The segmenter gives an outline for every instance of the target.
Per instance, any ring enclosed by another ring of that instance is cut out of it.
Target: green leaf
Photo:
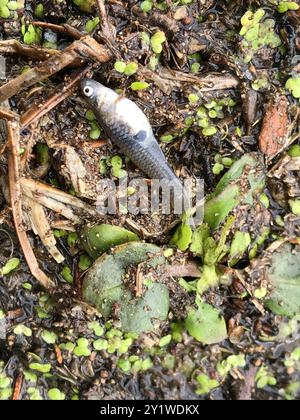
[[[300,145],[295,145],[291,146],[288,152],[289,156],[291,156],[293,158],[300,157]]]
[[[93,342],[93,345],[94,349],[98,351],[105,350],[108,348],[108,341],[104,339],[98,339]]]
[[[103,253],[116,246],[125,243],[140,240],[136,234],[125,229],[117,226],[105,224],[102,224],[91,227],[86,227],[83,232],[81,236],[81,241],[83,246],[85,250],[91,257],[95,259]]]
[[[146,13],[152,10],[153,5],[152,1],[144,0],[146,1],[142,1],[141,6],[140,4],[141,10],[145,13]]]
[[[150,41],[151,47],[153,52],[154,52],[157,54],[161,53],[163,48],[162,45],[166,40],[166,37],[164,32],[162,31],[158,31],[151,37]]]
[[[104,334],[104,330],[100,323],[96,321],[93,321],[88,324],[88,328],[92,330],[96,336],[102,336]]]
[[[237,231],[235,234],[233,239],[231,243],[230,252],[230,265],[233,266],[241,259],[251,243],[251,238],[249,233],[247,232],[243,232]]]
[[[131,62],[127,64],[124,70],[124,74],[127,76],[130,76],[136,73],[138,69],[138,64],[134,62]]]
[[[200,303],[198,309],[196,310],[193,309],[188,312],[188,315],[185,321],[185,325],[189,334],[197,340],[204,344],[213,344],[221,342],[227,338],[227,334],[226,325],[224,318],[220,316],[219,311],[212,306],[208,304],[204,303]]]
[[[202,130],[202,134],[205,136],[212,136],[216,134],[217,132],[217,128],[213,126],[208,126],[210,127],[204,128]]]
[[[266,275],[272,287],[272,291],[268,299],[265,303],[268,308],[276,314],[291,317],[300,313],[300,247],[293,248],[291,244],[284,244],[276,251],[272,255]]]
[[[8,377],[4,376],[6,377],[1,377],[0,375],[0,389],[4,389],[8,387],[9,387],[9,386],[11,382],[11,381]]]
[[[89,343],[87,339],[85,338],[79,338],[77,341],[77,345],[74,349],[73,351],[76,356],[81,357],[79,356],[83,356],[87,357],[90,356],[91,352],[88,346],[89,346]]]
[[[6,19],[10,17],[10,11],[8,7],[6,6],[0,6],[0,17]]]
[[[22,4],[21,6],[20,3],[16,1],[10,1],[7,3],[7,7],[10,9],[8,10],[15,11],[19,9],[22,8]]]
[[[194,94],[192,93],[188,95],[188,99],[190,104],[196,104],[199,100],[199,96],[196,94]]]
[[[66,395],[57,388],[50,388],[48,392],[48,396],[50,399],[51,400],[65,400]]]
[[[20,263],[20,260],[17,258],[11,258],[11,259],[7,261],[5,265],[0,270],[0,274],[3,276],[8,274],[12,271],[19,267]]]
[[[126,68],[126,63],[122,61],[116,61],[114,65],[114,69],[118,72],[122,74],[123,74]]]
[[[89,133],[89,137],[93,140],[98,140],[101,135],[101,129],[99,125],[96,121],[91,121],[90,123],[91,129]]]
[[[174,137],[171,135],[164,135],[160,137],[160,140],[165,143],[170,143],[173,139]]]
[[[212,390],[216,388],[220,385],[217,380],[213,380],[208,377],[207,375],[201,374],[202,375],[198,375],[196,379],[198,384],[196,392],[197,395],[205,395],[209,393]]]
[[[171,341],[172,340],[172,336],[173,335],[169,334],[165,336],[160,339],[159,343],[159,347],[164,347],[168,345]]]
[[[293,214],[297,216],[300,216],[300,199],[296,199],[294,200],[289,200],[289,205]]]
[[[20,335],[25,335],[27,337],[31,337],[32,335],[32,330],[28,327],[22,324],[20,324],[16,326],[13,331],[14,331],[15,334]]]
[[[296,76],[288,79],[285,85],[286,89],[287,89],[292,93],[293,97],[299,99],[300,97],[300,76]]]
[[[163,284],[155,283],[152,288],[147,290],[142,297],[134,302],[132,301],[124,302],[121,306],[120,315],[123,331],[128,332],[134,332],[138,333],[150,331],[153,329],[153,322],[155,319],[163,321],[167,318],[169,307],[169,296],[167,287]]]
[[[35,370],[42,373],[49,373],[51,370],[51,365],[49,364],[31,363],[30,362],[29,367],[31,370]]]
[[[88,21],[87,22],[85,28],[88,33],[92,32],[98,25],[100,21],[100,18],[99,17],[95,17],[95,18]]]
[[[47,330],[43,330],[41,334],[42,339],[48,344],[53,344],[55,343],[57,339],[57,335],[53,332]]]
[[[193,232],[189,224],[182,222],[176,230],[170,242],[171,245],[175,245],[182,251],[186,251],[191,243]]]
[[[285,1],[280,1],[277,7],[278,12],[280,13],[284,13],[290,10],[297,10],[299,9],[299,5],[295,2]]]
[[[64,267],[60,273],[62,277],[67,283],[72,284],[74,280],[70,267],[66,266],[64,266]]]
[[[130,361],[129,361],[125,359],[119,359],[117,363],[117,367],[122,370],[122,371],[126,373],[130,371],[131,369],[131,365]]]
[[[210,234],[210,229],[208,225],[209,224],[204,223],[198,227],[193,233],[192,239],[190,247],[190,251],[194,253],[194,254],[203,258],[204,256],[204,245],[205,241],[209,238]]]
[[[35,9],[35,13],[34,11],[36,17],[40,18],[44,16],[44,8],[43,4],[38,4]]]
[[[130,86],[133,91],[138,91],[143,90],[148,88],[149,84],[147,82],[143,82],[142,81],[138,82],[133,82]]]

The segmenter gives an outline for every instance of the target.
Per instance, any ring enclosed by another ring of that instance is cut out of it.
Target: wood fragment
[[[13,401],[19,400],[20,399],[23,382],[24,377],[23,374],[24,373],[19,373],[15,381],[13,393],[12,398]]]
[[[288,101],[286,97],[282,95],[278,94],[268,103],[266,110],[263,120],[261,131],[259,137],[259,147],[262,153],[269,157],[274,157],[281,151],[284,146],[285,141],[287,133],[288,125]]]
[[[32,275],[46,288],[54,287],[54,284],[50,278],[40,269],[27,235],[22,225],[23,221],[22,209],[20,177],[19,176],[19,145],[20,127],[18,119],[7,123],[8,135],[7,139],[9,148],[8,168],[9,186],[10,198],[13,218],[16,231],[25,258]]]
[[[31,45],[25,45],[16,40],[12,39],[7,39],[9,40],[4,40],[0,41],[0,54],[18,54],[22,55],[38,60],[43,61],[48,59],[54,56],[59,56],[63,53],[58,50],[52,49]]]
[[[58,345],[55,344],[54,347],[54,349],[56,357],[58,363],[61,364],[63,363],[63,358],[61,350]]]

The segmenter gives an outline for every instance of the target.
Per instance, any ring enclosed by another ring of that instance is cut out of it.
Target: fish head
[[[103,85],[96,81],[91,79],[86,78],[81,81],[81,89],[83,94],[89,103],[93,108],[101,108],[105,104],[109,105],[111,103],[116,99],[117,94]]]

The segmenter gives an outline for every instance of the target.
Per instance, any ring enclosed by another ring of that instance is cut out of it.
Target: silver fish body
[[[174,186],[182,187],[181,181],[176,176],[170,167],[154,135],[150,124],[147,118],[140,108],[133,102],[128,99],[121,96],[112,90],[91,79],[84,79],[81,84],[82,91],[101,126],[106,132],[111,139],[122,151],[127,156],[148,176],[153,179],[166,180],[173,183]]]

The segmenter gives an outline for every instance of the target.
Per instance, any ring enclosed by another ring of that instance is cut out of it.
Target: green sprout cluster
[[[236,104],[234,100],[230,98],[225,98],[220,100],[213,100],[198,107],[194,116],[190,116],[186,118],[185,123],[188,127],[192,126],[196,126],[201,127],[202,134],[207,137],[215,135],[218,131],[216,124],[216,120],[224,118],[225,114],[225,107],[229,113]],[[199,106],[200,97],[196,94],[192,93],[188,95],[188,99],[191,106]]]
[[[92,19],[88,20],[85,26],[86,31],[89,33],[95,30],[98,25],[100,21],[100,19],[98,16]]]
[[[267,386],[275,386],[277,382],[276,378],[271,375],[268,371],[268,370],[265,366],[261,366],[256,374],[255,379],[256,385],[258,389],[262,389],[266,387]]]
[[[299,9],[299,5],[295,2],[287,1],[280,1],[277,7],[278,12],[281,13],[285,13],[291,10],[297,10]]]
[[[18,1],[0,0],[0,17],[6,19],[13,17],[16,10],[21,9],[24,7],[24,1]]]
[[[276,20],[268,18],[263,20],[266,12],[262,9],[258,9],[255,13],[248,11],[243,15],[241,19],[242,29],[240,30],[240,34],[243,38],[241,45],[245,53],[244,60],[247,63],[251,61],[255,53],[262,48],[267,47],[273,48],[277,48],[281,45],[281,41],[280,37],[276,34],[275,29]]]
[[[35,27],[31,24],[29,24],[27,28],[25,24],[23,24],[21,28],[21,32],[23,37],[24,43],[28,45],[36,44],[40,44],[41,42],[42,34],[42,30],[39,28]]]
[[[4,367],[5,368],[4,362],[0,360],[0,400],[7,400],[11,397],[12,393],[12,380],[6,375],[5,371]]]
[[[94,114],[90,109],[89,111],[87,111],[85,116],[86,118],[89,122],[91,128],[89,133],[89,137],[93,140],[96,140],[100,138],[101,133],[101,129],[99,125],[96,120],[96,118]]]

